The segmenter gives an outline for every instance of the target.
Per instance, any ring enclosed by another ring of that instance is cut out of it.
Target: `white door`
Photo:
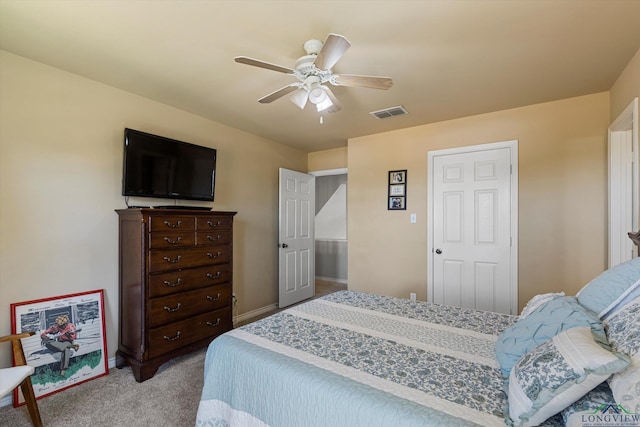
[[[430,184],[430,242],[430,272],[429,299],[436,303],[517,315],[517,252],[511,241],[517,242],[515,225],[517,208],[517,181],[512,173],[512,165],[517,159],[517,141],[429,152]]]
[[[286,169],[280,167],[279,172],[280,189],[279,197],[279,307],[282,308],[315,296],[315,271],[314,228],[315,206],[315,177],[310,175]]]

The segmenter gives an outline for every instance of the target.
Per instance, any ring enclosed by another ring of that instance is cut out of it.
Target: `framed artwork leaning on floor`
[[[11,304],[12,334],[33,331],[35,335],[21,340],[27,364],[34,367],[35,371],[31,378],[36,398],[40,398],[101,376],[108,375],[108,367],[104,313],[104,290],[86,292]],[[18,387],[14,392],[14,406],[19,406],[25,403],[22,394]]]

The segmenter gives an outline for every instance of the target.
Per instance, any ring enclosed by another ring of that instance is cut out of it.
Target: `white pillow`
[[[523,319],[534,311],[540,306],[545,303],[553,299],[558,297],[565,296],[564,291],[559,293],[551,293],[539,294],[530,299],[529,301],[523,309],[518,319]]]
[[[564,331],[520,358],[510,373],[508,387],[508,415],[516,427],[535,426],[569,406],[604,381],[613,373],[620,371],[630,364],[626,356],[609,352],[595,342],[589,327],[576,327]]]
[[[632,363],[624,370],[615,374],[608,380],[616,403],[622,406],[625,410],[635,414],[640,414],[640,297],[623,307],[606,320],[605,324],[609,342],[615,351],[629,355]]]

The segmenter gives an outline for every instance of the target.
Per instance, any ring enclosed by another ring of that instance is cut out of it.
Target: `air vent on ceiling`
[[[408,114],[408,111],[402,106],[395,106],[397,107],[392,107],[381,110],[375,111],[369,113],[378,119],[382,119],[396,116]]]

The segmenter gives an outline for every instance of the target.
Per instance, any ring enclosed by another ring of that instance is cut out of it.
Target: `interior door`
[[[513,235],[516,231],[514,213],[513,186],[518,184],[512,181],[513,147],[497,143],[460,150],[444,150],[430,154],[431,185],[430,204],[432,223],[430,233],[432,245],[430,256],[430,301],[442,304],[513,314],[517,314],[517,275],[513,273],[517,267],[516,250],[512,247]]]
[[[280,168],[279,173],[279,265],[279,307],[282,308],[315,296],[315,264],[314,228],[315,206],[315,177],[307,174]]]

